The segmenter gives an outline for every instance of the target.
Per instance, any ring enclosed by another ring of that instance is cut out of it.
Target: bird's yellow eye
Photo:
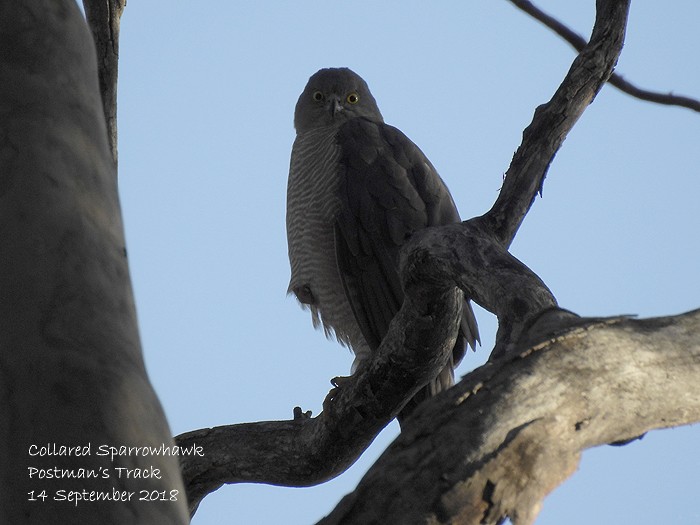
[[[346,98],[347,102],[352,105],[357,104],[359,101],[359,96],[357,93],[353,92],[349,94],[348,94]]]
[[[324,97],[323,93],[320,91],[315,91],[312,96],[313,100],[317,102],[323,101]]]

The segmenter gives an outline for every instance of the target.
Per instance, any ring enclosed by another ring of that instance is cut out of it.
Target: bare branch
[[[622,318],[590,322],[546,339],[518,356],[511,356],[471,372],[458,386],[419,405],[400,435],[362,479],[356,490],[345,498],[321,524],[412,523],[494,525],[508,516],[515,525],[531,525],[539,512],[544,497],[576,470],[581,451],[594,446],[631,439],[653,429],[689,424],[700,420],[700,309],[680,316],[642,320]]]
[[[421,280],[426,283],[440,282],[444,287],[453,282],[472,299],[486,309],[497,315],[499,322],[499,328],[491,359],[501,356],[523,337],[531,325],[544,314],[555,316],[563,323],[577,316],[559,309],[555,297],[538,276],[493,239],[493,232],[483,230],[484,221],[470,220],[463,223],[437,228],[430,228],[416,233],[402,251],[402,273],[408,278],[403,284],[405,290],[409,290],[413,280]]]
[[[443,368],[453,346],[459,324],[459,306],[463,296],[450,282],[441,293],[434,293],[435,284],[416,283],[390,327],[389,333],[367,366],[356,371],[324,404],[324,412],[315,418],[304,418],[291,421],[263,422],[199,430],[175,437],[180,446],[199,445],[205,447],[205,457],[183,456],[181,461],[191,512],[195,511],[202,498],[225,483],[262,482],[276,485],[305,486],[321,483],[338,475],[349,467],[414,394]],[[424,292],[430,287],[434,288],[428,297]]]
[[[481,218],[504,246],[509,246],[535,198],[537,192],[541,192],[547,170],[556,153],[569,132],[609,77],[618,59],[624,40],[629,1],[605,2],[598,0],[596,19],[590,41],[576,58],[562,83],[549,102],[537,108],[531,124],[523,131],[523,142],[514,155],[506,175],[502,189],[493,207]]]
[[[115,164],[118,160],[117,111],[117,93],[118,71],[119,45],[120,19],[126,4],[126,0],[83,0],[86,17],[96,46],[99,83],[112,158]]]
[[[671,93],[665,94],[639,88],[626,80],[619,74],[613,72],[608,82],[622,91],[636,98],[660,104],[684,107],[700,113],[700,101],[686,96],[675,95]],[[528,0],[508,0],[514,5],[551,29],[574,47],[579,53],[586,44],[585,39],[554,18],[544,12],[535,6]]]

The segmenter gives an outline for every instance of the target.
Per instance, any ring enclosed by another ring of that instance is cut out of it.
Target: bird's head
[[[365,81],[358,75],[348,68],[328,68],[320,70],[310,78],[296,105],[294,123],[297,133],[303,132],[318,128],[334,125],[338,125],[352,118],[364,117],[377,121],[383,121],[380,111]]]

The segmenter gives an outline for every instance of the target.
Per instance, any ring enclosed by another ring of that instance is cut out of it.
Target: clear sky
[[[153,0],[128,3],[122,19],[119,114],[120,190],[144,350],[150,376],[164,406],[174,434],[215,425],[290,418],[296,404],[317,414],[334,376],[347,374],[352,360],[350,353],[312,328],[309,316],[286,293],[289,275],[284,218],[294,104],[310,75],[323,66],[350,66],[367,80],[387,122],[400,128],[422,148],[448,184],[464,219],[482,213],[492,205],[507,167],[536,106],[549,100],[575,56],[567,44],[505,1],[234,2],[219,0],[197,3]],[[511,250],[546,282],[562,306],[583,315],[637,314],[644,317],[674,314],[700,307],[698,196],[700,192],[700,114],[642,102],[606,86],[568,137],[549,170],[542,199],[537,199]],[[700,523],[700,426],[653,432],[624,448],[603,447],[585,452],[579,471],[546,500],[538,525]],[[617,71],[642,87],[700,97],[699,37],[700,1],[680,0],[665,2],[633,1],[628,36]],[[350,490],[399,430],[393,422],[351,470],[323,486],[299,489],[249,485],[227,486],[205,498],[192,524],[242,523],[302,525],[316,522]],[[541,1],[535,2],[587,37],[591,31],[595,1]],[[478,310],[483,347],[467,357],[458,372],[463,374],[484,361],[492,347],[496,326],[492,315]]]

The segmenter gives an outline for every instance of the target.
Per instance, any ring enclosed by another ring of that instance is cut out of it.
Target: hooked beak
[[[341,103],[339,98],[334,96],[330,98],[328,106],[328,110],[332,117],[334,117],[345,109]]]

